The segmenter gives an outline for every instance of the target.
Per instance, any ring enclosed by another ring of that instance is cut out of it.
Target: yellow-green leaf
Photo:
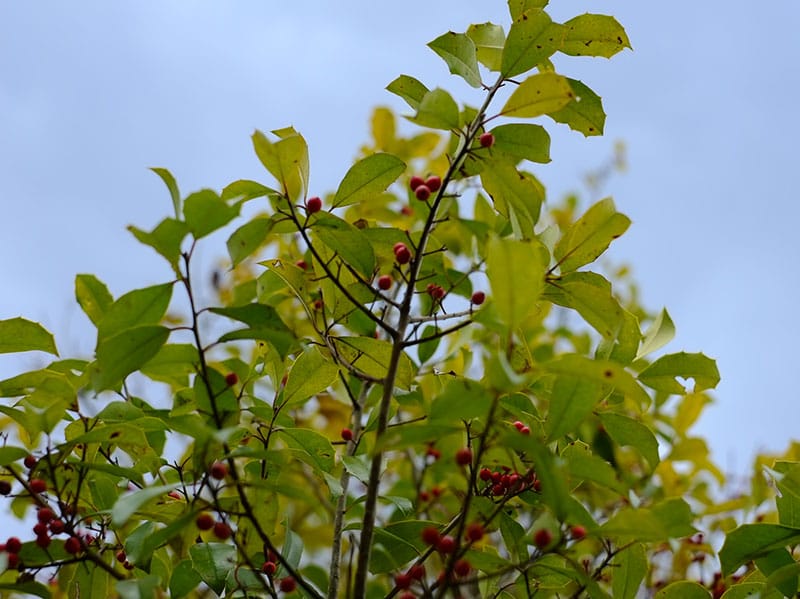
[[[509,78],[524,73],[550,57],[557,50],[561,43],[562,31],[562,26],[552,21],[548,14],[540,8],[529,8],[516,16],[509,31],[502,54],[501,69],[503,76]]]
[[[654,362],[639,374],[639,380],[653,389],[667,393],[682,394],[686,393],[684,386],[678,381],[677,377],[685,379],[691,378],[695,381],[693,392],[695,393],[716,387],[720,380],[720,376],[715,361],[701,353],[694,353],[681,352],[663,356]]]
[[[517,87],[508,99],[500,113],[505,116],[510,116],[526,118],[532,118],[560,110],[572,101],[575,95],[567,79],[560,75],[550,72],[546,72],[530,76]]]
[[[471,24],[465,34],[475,43],[477,60],[487,68],[492,71],[498,71],[501,69],[503,49],[505,44],[505,35],[502,27],[489,22],[479,24]]]
[[[405,170],[406,166],[404,162],[395,156],[385,153],[376,153],[356,162],[345,175],[338,188],[333,201],[333,207],[348,206],[374,197],[381,193],[399,177]]]
[[[570,226],[556,245],[554,252],[554,256],[558,262],[562,273],[569,272],[594,261],[608,248],[612,241],[618,238],[627,230],[631,222],[628,217],[616,211],[612,198],[605,198],[592,206],[574,223]]]
[[[336,380],[339,370],[335,364],[323,356],[317,348],[311,347],[302,353],[295,361],[289,373],[284,391],[284,399],[288,405],[297,405],[303,403],[315,395],[325,390]]]
[[[80,274],[76,276],[75,285],[75,291],[76,299],[86,315],[97,326],[113,302],[113,298],[104,283],[103,283],[93,275],[87,274]]]
[[[0,321],[0,353],[13,353],[29,351],[42,351],[58,355],[53,336],[40,324],[18,317],[14,318]]]
[[[574,98],[561,109],[548,113],[548,116],[557,122],[566,124],[572,129],[581,133],[586,137],[602,135],[606,117],[603,107],[601,97],[579,80],[568,78],[569,83],[574,93]]]
[[[473,41],[465,34],[450,31],[430,42],[428,46],[442,58],[448,66],[451,73],[462,77],[471,86],[477,88],[481,87],[481,83],[476,54],[476,47]]]
[[[426,93],[419,104],[416,115],[411,119],[418,125],[435,129],[451,130],[459,128],[459,112],[458,105],[449,93],[442,89],[438,88]]]
[[[174,209],[176,219],[180,219],[181,210],[179,189],[176,181],[173,175],[168,169],[160,167],[152,167],[149,169],[159,176],[165,184],[169,190]]]
[[[609,58],[625,48],[631,47],[625,30],[614,17],[595,14],[584,14],[575,17],[564,23],[563,27],[565,31],[564,40],[559,49],[563,53],[575,56],[597,56]]]
[[[412,109],[417,110],[420,104],[423,100],[425,96],[429,91],[427,87],[415,78],[407,75],[400,75],[387,86],[387,90],[397,95],[406,101]]]
[[[544,284],[544,276],[549,256],[548,251],[536,240],[521,241],[491,237],[487,249],[487,274],[492,290],[493,304],[502,322],[512,331],[518,327],[535,308]]]

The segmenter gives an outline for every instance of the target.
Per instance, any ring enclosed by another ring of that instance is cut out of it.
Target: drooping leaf
[[[239,214],[239,209],[238,205],[231,206],[220,197],[214,191],[206,189],[191,194],[184,200],[183,213],[186,224],[195,239],[199,239],[223,227]]]
[[[613,596],[617,599],[635,599],[638,593],[640,585],[647,571],[648,563],[644,546],[640,543],[635,543],[617,555],[614,559],[614,567],[612,577],[612,586]]]
[[[397,95],[406,101],[412,109],[418,110],[419,106],[423,100],[425,96],[429,91],[427,87],[415,78],[407,75],[400,75],[386,87],[387,90]]]
[[[449,93],[444,90],[436,87],[433,91],[426,92],[419,104],[416,114],[412,120],[418,125],[435,129],[449,130],[458,129],[460,120],[458,105]]]
[[[30,351],[43,351],[51,354],[58,355],[53,336],[41,324],[19,317],[0,321],[0,353],[14,353]]]
[[[290,128],[272,132],[281,138],[274,143],[261,131],[255,131],[252,138],[255,151],[259,159],[265,167],[281,185],[282,193],[288,197],[290,201],[295,202],[302,198],[308,189],[309,169],[308,147],[303,137]]]
[[[173,175],[168,169],[160,167],[152,167],[149,169],[159,176],[168,188],[173,205],[176,219],[179,219],[181,214],[181,203],[179,189],[176,181]]]
[[[372,246],[362,232],[354,226],[340,218],[324,211],[318,214],[318,218],[313,222],[313,232],[326,246],[338,254],[341,258],[365,277],[371,277],[375,267],[375,255]]]
[[[98,343],[106,338],[117,334],[125,329],[137,326],[159,323],[165,314],[171,299],[173,287],[173,283],[167,283],[130,291],[119,298],[106,310],[102,319],[98,324]]]
[[[166,218],[155,227],[152,232],[146,232],[132,225],[127,227],[130,232],[136,237],[138,241],[151,247],[168,261],[174,268],[177,267],[181,251],[181,247],[183,240],[189,232],[187,224],[183,221],[171,218]]]
[[[525,118],[532,118],[558,111],[568,105],[576,95],[566,77],[550,72],[546,72],[533,75],[524,80],[512,93],[506,102],[500,113],[505,116],[511,116]]]
[[[114,388],[127,376],[141,367],[150,359],[157,354],[159,350],[166,342],[171,331],[166,327],[151,325],[145,325],[126,329],[121,332],[102,339],[98,343],[96,350],[96,359],[95,369],[92,374],[92,386],[97,391]]]
[[[554,111],[550,111],[546,114],[555,121],[561,123],[566,124],[572,129],[581,133],[585,136],[597,136],[603,134],[606,116],[602,104],[602,99],[598,95],[582,82],[574,79],[567,79],[575,97],[562,108]]]
[[[615,338],[623,324],[623,310],[617,299],[612,295],[610,284],[603,276],[590,272],[573,272],[554,280],[548,280],[543,297],[556,304],[576,310],[584,319],[590,325],[607,340]]]
[[[516,123],[512,124],[501,125],[491,130],[495,140],[492,150],[496,153],[504,154],[517,160],[527,160],[538,163],[550,163],[550,136],[541,125]]]
[[[487,274],[492,290],[493,303],[502,322],[512,331],[516,329],[536,307],[536,303],[544,285],[544,276],[549,256],[545,248],[536,241],[520,241],[492,237],[487,248]],[[523,293],[520,288],[520,281],[525,281]]]
[[[181,599],[198,587],[202,580],[200,575],[193,569],[191,559],[185,559],[176,565],[172,572],[169,583],[170,596],[176,599]]]
[[[466,34],[472,41],[476,48],[476,55],[478,61],[491,71],[500,71],[501,67],[503,50],[505,43],[505,35],[502,27],[489,22],[479,24],[471,24],[467,30]]]
[[[336,380],[339,370],[333,362],[325,359],[317,348],[313,347],[303,352],[295,361],[289,374],[284,391],[284,399],[288,405],[297,405],[306,401],[314,395],[325,390]]]
[[[656,467],[660,460],[658,452],[658,443],[654,434],[644,423],[624,415],[612,412],[603,412],[598,415],[604,427],[612,439],[620,446],[632,446],[647,460],[652,470]]]
[[[189,549],[193,569],[197,572],[205,584],[218,595],[222,595],[228,573],[236,566],[237,556],[236,546],[222,543],[195,543]]]
[[[338,207],[352,205],[374,197],[380,194],[400,176],[405,170],[406,166],[404,162],[395,156],[385,153],[375,153],[355,163],[345,175],[338,188],[333,201],[333,206]]]
[[[701,391],[714,388],[720,381],[720,376],[715,361],[700,353],[680,352],[663,356],[651,364],[640,373],[638,378],[641,382],[658,391],[677,394],[683,394],[688,392],[676,377],[680,377],[686,379],[691,378],[695,381],[693,392],[697,393]]]
[[[587,13],[573,18],[564,23],[563,27],[565,33],[563,42],[559,48],[561,52],[574,56],[597,56],[609,58],[626,48],[631,47],[625,30],[614,17]]]
[[[231,234],[226,244],[231,261],[232,266],[236,266],[246,258],[251,255],[263,244],[274,224],[273,219],[265,217],[257,217],[241,226]]]
[[[78,274],[75,280],[75,291],[76,299],[86,315],[97,326],[113,302],[113,298],[104,283],[91,274]]]
[[[630,225],[630,218],[616,211],[612,198],[607,198],[598,202],[591,207],[566,231],[557,244],[554,250],[554,256],[559,264],[562,273],[569,272],[594,261],[608,248],[612,241],[621,236]]]
[[[442,35],[429,43],[428,46],[442,58],[448,66],[451,73],[460,76],[471,86],[477,88],[481,87],[481,80],[479,72],[476,51],[476,45],[468,35],[450,31]]]
[[[504,77],[509,78],[524,73],[550,57],[558,49],[563,35],[560,25],[552,21],[548,14],[539,8],[529,8],[524,12],[520,13],[515,17],[508,34],[502,55],[501,72]]]
[[[521,172],[506,162],[500,161],[489,164],[481,173],[481,180],[487,192],[491,197],[496,210],[512,222],[512,226],[522,239],[531,239],[534,235],[534,228],[539,218],[542,203],[544,199],[544,191],[540,183],[532,176]]]
[[[636,355],[637,360],[661,348],[674,338],[675,332],[675,327],[673,322],[666,309],[662,309],[645,334],[640,347]]]

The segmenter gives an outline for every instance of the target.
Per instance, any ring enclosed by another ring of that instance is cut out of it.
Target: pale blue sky
[[[91,351],[90,328],[72,299],[74,274],[89,271],[107,282],[114,295],[170,277],[152,251],[137,244],[124,228],[129,222],[148,229],[171,211],[161,182],[145,168],[164,165],[175,173],[184,192],[223,185],[239,177],[270,181],[251,152],[251,130],[295,126],[310,142],[313,185],[322,191],[334,188],[366,136],[369,112],[377,103],[406,108],[382,88],[398,74],[407,73],[475,103],[475,95],[424,45],[448,29],[462,31],[472,22],[508,23],[504,1],[437,0],[379,3],[362,1],[322,2],[99,2],[5,2],[0,5],[0,200],[2,208],[0,319],[22,314],[54,330],[63,350]],[[614,140],[626,141],[630,172],[611,179],[605,189],[635,224],[612,250],[613,259],[632,263],[648,307],[668,307],[679,330],[670,350],[702,351],[718,359],[723,381],[697,432],[708,437],[721,466],[741,471],[755,449],[781,449],[796,432],[800,414],[794,369],[796,365],[798,270],[797,142],[800,136],[796,104],[800,83],[800,4],[794,0],[654,3],[625,0],[588,2],[552,0],[550,13],[560,21],[584,12],[613,13],[626,27],[634,49],[612,59],[558,59],[558,69],[589,84],[603,97],[608,116],[605,138],[588,140],[550,123],[553,163],[534,169],[555,197],[568,190],[581,190],[580,176],[608,159]],[[35,356],[15,361],[0,355],[0,377],[34,362]],[[223,255],[221,244],[204,249],[207,260]]]

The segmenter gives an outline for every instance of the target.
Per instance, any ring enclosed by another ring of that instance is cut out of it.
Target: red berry
[[[523,427],[525,427],[525,424],[522,422],[518,420],[513,423],[513,425],[519,432]]]
[[[409,186],[412,191],[415,191],[417,188],[425,183],[424,179],[418,176],[412,176],[409,181]]]
[[[30,488],[33,493],[37,494],[45,492],[47,489],[47,484],[44,480],[36,478],[29,481]]]
[[[308,266],[306,261],[302,259],[298,260],[295,264],[299,269],[306,270]]]
[[[282,592],[289,593],[293,592],[296,588],[297,584],[294,578],[290,577],[286,577],[281,579],[279,583],[279,588]]]
[[[493,134],[489,132],[485,132],[480,136],[479,141],[480,145],[485,148],[488,148],[494,145],[495,139]]]
[[[440,177],[434,175],[429,177],[425,182],[425,186],[431,191],[429,192],[434,192],[438,191],[441,186],[441,181]]]
[[[10,537],[6,542],[5,546],[5,550],[9,553],[17,553],[21,550],[22,544],[19,538],[15,537]]]
[[[477,291],[472,294],[471,299],[471,303],[475,305],[480,305],[484,303],[486,297],[484,291]]]
[[[403,244],[398,245],[400,246],[395,246],[394,252],[397,263],[401,265],[407,264],[411,259],[411,253],[409,249]]]
[[[492,494],[495,496],[500,496],[505,494],[506,488],[501,484],[498,483],[493,485],[492,490]]]
[[[453,570],[457,576],[463,577],[467,576],[471,570],[471,565],[469,561],[465,559],[458,559],[454,565]]]
[[[314,309],[318,311],[323,309],[324,305],[323,300],[321,299],[318,299],[314,300],[313,305]]]
[[[4,496],[10,494],[12,489],[12,486],[10,482],[5,480],[0,480],[0,495]]]
[[[456,540],[451,536],[447,535],[440,538],[439,542],[436,545],[436,549],[440,552],[446,554],[452,553],[456,548]]]
[[[235,372],[231,372],[225,375],[225,381],[228,386],[232,386],[238,383],[238,376]]]
[[[354,438],[354,434],[352,430],[348,428],[343,428],[341,431],[341,438],[346,441],[352,441]]]
[[[203,512],[197,515],[196,522],[196,526],[201,530],[209,530],[214,527],[215,522],[214,518],[209,512]]]
[[[183,499],[183,498],[180,492],[176,490],[174,490],[168,493],[168,497],[173,498],[171,499],[179,500]]]
[[[426,491],[420,491],[419,496],[420,501],[423,502],[428,502],[430,499],[430,494]]]
[[[409,216],[413,215],[413,208],[407,205],[405,205],[401,207],[401,213],[406,216]]]
[[[485,532],[484,526],[480,522],[476,522],[468,525],[466,529],[466,533],[465,535],[468,540],[474,542],[478,541],[484,536]]]
[[[37,510],[37,520],[41,523],[48,523],[55,518],[55,514],[54,514],[53,510],[47,507],[43,507]]]
[[[485,481],[489,481],[492,477],[492,473],[490,469],[485,467],[479,471],[479,476],[481,480]]]
[[[42,535],[38,535],[35,541],[36,545],[42,548],[46,548],[50,545],[51,541],[51,537],[46,534]]]
[[[382,290],[387,290],[391,288],[392,284],[392,279],[390,275],[381,275],[378,279],[378,287]]]
[[[306,210],[308,214],[312,214],[320,211],[322,207],[322,201],[320,197],[314,196],[306,200]]]
[[[425,576],[426,571],[425,570],[425,566],[421,564],[417,564],[411,566],[408,571],[408,575],[415,580],[422,580]]]
[[[424,543],[428,545],[434,546],[438,544],[441,539],[441,536],[437,528],[432,526],[428,526],[421,531],[421,537]]]
[[[421,185],[415,189],[415,194],[416,198],[421,201],[425,201],[430,198],[431,192],[430,188],[425,185]]]
[[[49,524],[50,531],[54,534],[58,534],[62,533],[65,529],[65,525],[63,521],[59,519],[53,519]]]
[[[521,434],[525,435],[529,435],[531,431],[529,427],[528,426],[524,426],[519,429],[519,430]]]
[[[229,539],[232,534],[232,531],[230,527],[227,523],[223,522],[216,522],[213,527],[214,534],[218,539],[223,540]]]
[[[39,522],[33,526],[33,530],[34,534],[38,536],[47,534],[49,531],[47,524]]]
[[[79,538],[75,536],[71,536],[65,540],[64,544],[64,548],[67,553],[72,554],[78,554],[81,550],[81,543]]]
[[[274,575],[277,570],[277,566],[275,562],[271,561],[265,561],[263,564],[261,569],[263,573],[269,576]]]
[[[532,486],[534,490],[534,491],[539,492],[541,491],[541,479],[537,479],[533,481]]]
[[[394,581],[395,585],[398,589],[409,589],[413,581],[412,577],[406,573],[396,574]]]
[[[7,568],[11,570],[16,569],[19,564],[20,559],[18,553],[9,553],[7,556]]]
[[[431,489],[431,493],[432,493],[434,497],[438,498],[442,495],[443,491],[442,487],[435,486]]]
[[[543,549],[550,545],[553,540],[553,535],[549,529],[544,528],[536,531],[533,538],[534,544],[538,549]]]
[[[465,466],[471,464],[473,455],[470,448],[465,447],[458,450],[455,455],[455,460],[458,465]]]
[[[36,465],[38,461],[36,457],[32,455],[27,455],[24,459],[24,465],[29,469],[33,469]]]
[[[115,556],[118,562],[124,562],[127,560],[127,556],[124,550],[120,550]]]
[[[573,525],[570,530],[571,537],[575,540],[580,540],[586,537],[587,531],[585,527],[580,525]]]
[[[227,476],[228,472],[228,467],[226,463],[219,461],[215,461],[211,466],[209,472],[212,478],[219,480],[223,480]]]
[[[130,562],[126,560],[123,564],[123,567],[128,570],[130,570],[134,569],[135,565]]]

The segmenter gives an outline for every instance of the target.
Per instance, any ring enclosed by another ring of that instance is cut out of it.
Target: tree
[[[323,197],[310,187],[307,143],[292,127],[252,135],[253,149],[275,182],[235,181],[218,193],[207,189],[183,196],[168,169],[153,169],[167,186],[175,213],[149,231],[130,226],[131,233],[169,262],[175,278],[113,298],[101,279],[84,273],[76,277],[76,299],[98,331],[94,359],[60,358],[51,333],[23,317],[0,321],[1,351],[45,351],[59,358],[40,369],[0,382],[8,431],[0,455],[2,491],[19,519],[36,512],[32,539],[7,539],[0,588],[42,596],[201,596],[414,597],[481,596],[699,597],[782,596],[797,592],[797,561],[788,548],[800,541],[797,450],[769,465],[781,495],[769,520],[735,527],[717,556],[720,537],[744,520],[743,512],[772,498],[761,478],[754,478],[752,495],[719,504],[723,474],[710,462],[704,442],[688,433],[720,377],[713,359],[680,351],[655,357],[675,332],[669,314],[644,311],[624,274],[588,270],[631,224],[608,197],[579,212],[575,201],[549,206],[529,163],[549,163],[549,134],[530,120],[546,116],[588,136],[602,134],[605,116],[600,97],[584,83],[556,73],[552,54],[610,57],[629,46],[626,32],[613,17],[587,14],[554,23],[538,2],[511,0],[509,30],[488,22],[445,34],[428,44],[457,76],[484,94],[481,107],[460,106],[449,93],[402,74],[387,87],[408,102],[420,132],[405,137],[390,110],[375,110],[371,140],[334,192]],[[215,279],[217,299],[200,306],[194,250],[208,235],[229,226],[229,271]],[[245,204],[264,207],[254,218],[239,217]]]

